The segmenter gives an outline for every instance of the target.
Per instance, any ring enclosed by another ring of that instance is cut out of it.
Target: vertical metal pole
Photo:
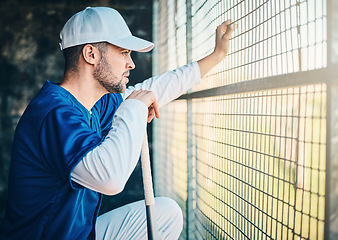
[[[186,223],[187,239],[195,239],[192,235],[194,231],[194,198],[195,185],[194,174],[193,153],[192,130],[192,100],[188,98],[187,103],[187,176],[187,192],[186,213],[187,217],[186,218]],[[192,62],[192,15],[191,0],[186,0],[186,43],[187,63]],[[192,93],[192,90],[187,91]]]
[[[144,189],[146,208],[147,230],[147,235],[149,240],[159,239],[159,235],[157,223],[157,219],[155,210],[155,206],[154,191],[151,173],[150,158],[148,142],[147,131],[146,129],[142,146],[141,153],[141,160]],[[154,42],[158,42],[158,35],[159,33],[158,28],[159,16],[158,18],[159,12],[159,4],[158,0],[155,0],[153,4],[153,29],[152,33]],[[159,75],[158,55],[158,51],[156,47],[152,55],[152,69],[153,75]],[[153,139],[153,144],[157,142],[156,139]],[[154,171],[153,170],[154,174],[158,171]],[[155,181],[157,176],[154,176]],[[157,149],[156,147],[152,149]],[[153,135],[156,136],[156,134]]]
[[[338,150],[338,94],[338,72],[337,68],[338,60],[338,29],[336,25],[338,20],[338,1],[334,0],[327,0],[327,67],[329,71],[331,70],[331,76],[333,80],[329,81],[327,85],[327,150],[326,173],[326,177],[325,218],[325,234],[324,238],[331,240],[338,239]]]
[[[193,62],[192,61],[192,5],[192,0],[186,0],[186,45],[187,63]],[[190,92],[192,91],[190,90],[189,90]]]
[[[154,43],[158,43],[159,41],[159,4],[158,0],[154,0],[153,3],[153,11],[152,32],[152,38]],[[151,141],[152,148],[151,148],[154,159],[156,159],[158,155],[156,154],[160,151],[159,150],[158,138],[156,130],[159,123],[154,119],[152,122],[152,143]],[[152,51],[152,75],[155,76],[159,75],[159,51],[158,47],[155,47]],[[154,188],[154,192],[158,194],[157,189],[161,189],[160,187],[158,188],[158,184],[156,184],[158,170],[157,169],[160,164],[156,164],[156,162],[152,163],[153,170]]]
[[[153,3],[153,21],[152,28],[153,42],[158,43],[159,41],[159,21],[160,23],[159,14],[159,2],[158,0],[154,0]],[[158,55],[159,51],[159,47],[155,47],[152,51],[153,51],[152,58],[152,68],[153,76],[159,75],[159,59]]]

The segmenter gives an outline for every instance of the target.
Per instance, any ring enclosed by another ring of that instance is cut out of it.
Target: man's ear
[[[94,65],[99,62],[99,53],[98,49],[94,47],[94,46],[90,44],[86,44],[83,48],[82,53],[83,58],[85,59],[83,60],[89,64]]]

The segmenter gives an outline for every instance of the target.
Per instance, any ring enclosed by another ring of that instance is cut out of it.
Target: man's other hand
[[[151,91],[145,90],[139,89],[141,90],[134,91],[126,98],[129,99],[136,99],[144,103],[145,103],[148,108],[148,115],[147,122],[150,123],[154,117],[159,118],[160,115],[157,100],[153,92]]]

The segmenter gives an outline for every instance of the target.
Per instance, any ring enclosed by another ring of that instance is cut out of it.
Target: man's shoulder
[[[31,117],[37,117],[42,118],[52,110],[61,107],[69,108],[73,108],[73,103],[65,96],[59,93],[54,91],[48,92],[41,90],[30,103],[27,107],[25,112],[24,115],[28,115]]]
[[[70,98],[66,94],[61,91],[58,91],[58,89],[53,89],[53,87],[49,88],[44,87],[47,85],[44,85],[31,102],[30,102],[22,115],[17,128],[28,128],[32,127],[38,130],[41,124],[47,116],[54,112],[66,111],[75,114],[84,115],[75,105]]]

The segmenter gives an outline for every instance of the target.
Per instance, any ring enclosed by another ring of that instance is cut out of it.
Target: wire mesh
[[[171,70],[183,65],[186,64],[186,5],[185,0],[179,0],[175,1],[171,0],[172,1],[159,1],[157,9],[159,13],[158,16],[159,20],[155,20],[156,29],[159,31],[153,34],[157,36],[156,43],[156,47],[154,50],[157,57],[158,55],[158,60],[155,65],[158,70],[155,74],[159,74],[168,70]]]
[[[239,27],[234,33],[231,43],[231,51],[228,55],[227,59],[214,68],[205,78],[202,84],[194,88],[195,91],[229,84],[281,74],[321,68],[326,66],[326,0],[248,0],[210,1],[198,0],[193,3],[192,33],[193,59],[197,60],[212,52],[214,44],[215,29],[222,22],[231,18]]]
[[[187,134],[186,136],[187,128],[187,120],[186,111],[187,107],[185,101],[176,101],[166,106],[161,109],[161,116],[167,120],[163,124],[154,126],[154,133],[161,133],[155,137],[157,138],[154,142],[154,155],[158,158],[162,160],[160,164],[154,164],[155,168],[154,169],[154,189],[157,196],[168,196],[175,200],[181,207],[183,212],[186,212],[187,190],[187,162],[186,158],[187,154]],[[181,235],[181,239],[186,239],[186,231],[183,231]],[[186,230],[186,214],[184,214],[184,227]]]
[[[325,85],[303,87],[204,99],[200,100],[194,100],[193,123],[196,154],[196,200],[197,204],[196,239],[208,238],[223,239],[227,237],[231,239],[294,239],[298,237],[302,239],[322,239],[324,232],[325,167],[326,146],[325,142],[326,120],[325,106],[326,92]]]
[[[187,206],[193,209],[194,221],[186,223],[180,239],[224,239],[323,239],[325,224],[326,144],[327,121],[326,112],[326,85],[318,74],[318,84],[308,83],[299,87],[300,78],[295,76],[288,88],[274,89],[273,84],[269,85],[270,91],[264,85],[259,92],[248,88],[242,93],[213,97],[192,99],[192,114],[188,116],[186,100],[175,101],[161,109],[161,118],[155,122],[154,137],[155,194],[170,196],[178,202],[187,220]],[[326,0],[227,0],[192,0],[191,13],[192,30],[186,29],[187,14],[185,1],[159,0],[158,36],[154,39],[160,49],[155,52],[158,58],[158,74],[184,64],[187,59],[185,55],[188,43],[192,46],[192,59],[197,60],[213,51],[216,26],[230,18],[239,25],[231,40],[231,49],[226,60],[221,62],[203,78],[202,82],[191,90],[195,92],[238,83],[270,77],[325,68],[327,64],[326,13]],[[194,174],[191,179],[187,179],[187,157],[188,147],[192,149],[193,155],[192,170]],[[193,201],[187,202],[188,183],[194,183]],[[191,42],[187,42],[186,37],[187,31],[191,31],[192,37]],[[187,224],[192,225],[194,230],[188,233]],[[192,146],[187,146],[188,138],[191,138]],[[187,123],[191,117],[192,123],[190,127]],[[186,130],[191,127],[191,134]]]

